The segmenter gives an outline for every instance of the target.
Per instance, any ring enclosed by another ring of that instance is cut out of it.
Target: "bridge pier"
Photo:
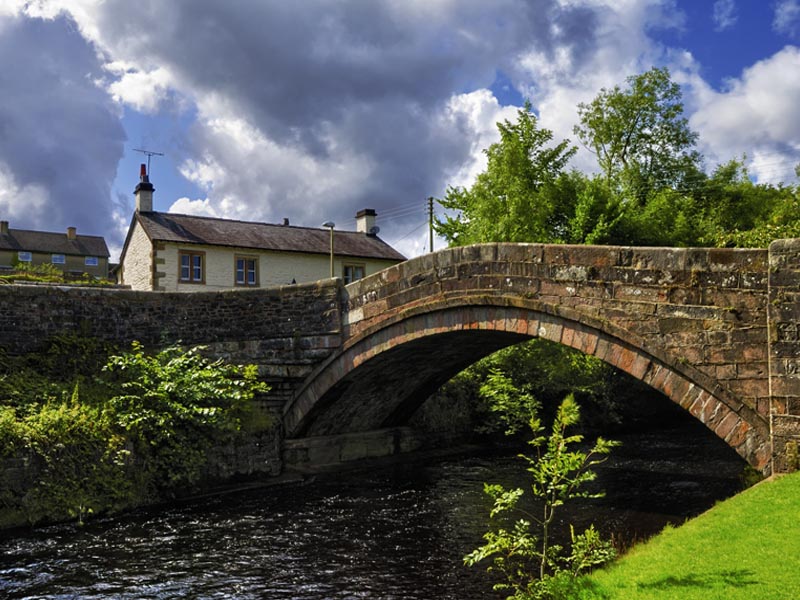
[[[798,446],[800,442],[800,239],[774,241],[769,248],[769,271],[768,306],[770,425],[773,471],[777,473],[797,470],[800,466],[798,462]]]

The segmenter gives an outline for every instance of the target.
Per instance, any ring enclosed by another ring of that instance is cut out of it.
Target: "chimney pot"
[[[7,235],[9,232],[9,222],[5,220],[1,220],[3,221],[0,221],[0,235]]]
[[[283,226],[289,226],[290,223],[289,218],[283,218]]]
[[[68,240],[72,241],[76,240],[77,236],[77,231],[76,227],[68,227],[67,230],[67,236]]]

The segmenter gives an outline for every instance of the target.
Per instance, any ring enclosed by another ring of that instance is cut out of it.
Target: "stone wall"
[[[775,470],[779,472],[799,469],[797,448],[800,443],[800,239],[775,241],[770,246],[769,253],[769,356],[770,362],[771,422],[773,453],[776,457]]]
[[[279,405],[290,395],[292,385],[306,376],[314,365],[326,358],[341,342],[340,303],[341,284],[333,279],[316,283],[285,286],[268,289],[204,292],[192,294],[142,292],[114,289],[16,285],[0,286],[0,348],[13,355],[39,351],[58,335],[75,334],[116,344],[123,349],[135,340],[153,348],[179,342],[185,345],[207,344],[210,353],[237,363],[256,363],[264,379],[273,386],[271,401]]]

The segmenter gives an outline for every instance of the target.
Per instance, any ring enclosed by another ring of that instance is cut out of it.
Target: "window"
[[[52,254],[51,256],[51,260],[52,264],[58,264],[62,265],[65,264],[65,255],[63,254]]]
[[[180,270],[179,281],[186,283],[204,283],[204,261],[205,253],[201,252],[179,251]]]
[[[30,252],[25,251],[22,251],[18,252],[18,261],[21,262],[32,262],[32,253]]]
[[[98,266],[99,260],[98,262],[98,257],[91,256],[87,256],[86,258],[85,256],[85,266],[91,266],[95,267]]]
[[[364,265],[345,264],[343,267],[343,279],[345,284],[349,284],[362,278],[365,276],[365,269]]]
[[[235,256],[235,285],[240,286],[247,286],[256,287],[259,285],[258,274],[258,259],[254,257],[240,256]]]

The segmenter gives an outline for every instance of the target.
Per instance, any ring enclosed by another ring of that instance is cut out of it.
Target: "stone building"
[[[265,287],[321,280],[332,275],[349,283],[402,261],[406,258],[377,236],[374,210],[364,209],[356,215],[357,231],[334,230],[332,222],[329,229],[292,226],[285,220],[283,225],[167,213],[153,210],[153,186],[142,164],[139,183],[135,189],[136,207],[121,254],[117,277],[118,282],[135,290],[172,291],[197,291]]]
[[[9,221],[1,220],[0,225],[0,270],[11,270],[21,265],[33,265],[50,264],[69,275],[79,275],[88,274],[94,277],[107,278],[109,273],[109,250],[103,237],[97,236],[78,234],[75,227],[68,227],[66,233],[48,232],[10,228]]]

